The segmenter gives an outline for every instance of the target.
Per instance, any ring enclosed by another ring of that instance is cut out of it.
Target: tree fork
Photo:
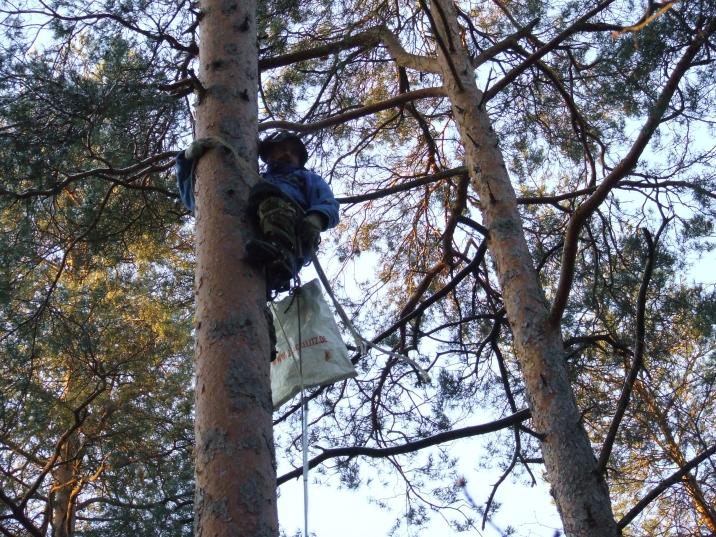
[[[246,262],[244,248],[251,232],[246,206],[250,188],[256,180],[258,65],[255,0],[202,0],[200,25],[200,79],[205,90],[197,107],[197,138],[218,138],[232,147],[234,155],[223,149],[211,149],[200,159],[196,172],[196,354],[195,479],[195,536],[227,537],[231,536],[272,537],[278,535],[275,464],[272,429],[272,408],[269,375],[269,346],[267,322],[265,316],[265,282],[262,274]]]
[[[438,46],[438,59],[442,69],[444,86],[451,101],[454,118],[462,138],[468,172],[474,188],[479,195],[484,223],[489,230],[488,246],[493,257],[515,343],[517,355],[523,374],[534,427],[542,436],[540,441],[548,476],[566,533],[569,537],[617,537],[618,531],[613,515],[606,481],[598,470],[597,461],[581,421],[581,415],[574,397],[564,364],[564,347],[559,328],[549,322],[549,312],[525,238],[514,192],[490,120],[481,104],[484,97],[477,87],[469,56],[459,39],[450,40],[448,35],[460,36],[459,27],[452,0],[430,0],[430,10],[438,14],[434,28],[443,43],[453,42],[453,49],[448,57]]]

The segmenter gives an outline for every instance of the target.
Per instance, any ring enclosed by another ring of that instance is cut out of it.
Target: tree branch
[[[662,481],[630,510],[617,524],[618,528],[622,529],[632,522],[635,517],[639,515],[649,504],[668,488],[677,483],[690,471],[704,461],[708,459],[716,453],[716,444],[694,458],[670,476]]]
[[[648,249],[647,260],[637,300],[635,340],[633,359],[630,369],[625,380],[619,400],[616,406],[615,414],[603,444],[598,461],[598,470],[604,473],[617,433],[618,429],[629,402],[634,383],[643,364],[645,328],[646,295],[653,271],[656,255],[655,243],[647,229],[643,230]],[[664,222],[659,232],[663,229],[666,222]]]
[[[439,73],[440,70],[436,59],[429,57],[412,54],[405,51],[397,37],[387,26],[381,25],[352,36],[334,42],[303,50],[292,52],[278,56],[259,60],[259,69],[262,71],[290,65],[297,62],[323,57],[340,51],[358,47],[370,47],[382,42],[386,47],[392,57],[400,66],[424,72]]]
[[[81,427],[87,416],[85,410],[106,388],[106,383],[103,381],[78,407],[73,410],[74,418],[74,422],[61,436],[56,444],[53,456],[47,462],[45,466],[36,479],[34,484],[26,491],[18,507],[23,510],[28,501],[39,487],[47,474],[51,471],[55,463],[60,456],[61,450],[64,444],[75,431]]]
[[[396,321],[392,326],[385,330],[373,339],[374,342],[379,342],[394,331],[421,314],[430,306],[445,296],[455,288],[461,281],[475,270],[483,260],[487,249],[487,242],[485,239],[480,245],[474,259],[467,265],[447,284],[424,301],[410,313]]]
[[[567,38],[580,30],[582,25],[592,17],[610,5],[615,0],[605,0],[581,17],[573,24],[528,57],[519,65],[510,70],[500,81],[484,93],[483,100],[488,101],[510,84],[523,72],[531,66],[537,61],[556,48]]]
[[[309,468],[312,469],[328,459],[339,457],[345,457],[352,458],[358,456],[364,456],[374,458],[383,458],[412,452],[442,443],[454,440],[493,432],[510,427],[529,419],[530,415],[529,409],[524,409],[512,415],[486,424],[477,425],[440,433],[430,437],[396,446],[385,448],[351,447],[325,450],[319,455],[309,461]],[[296,478],[302,475],[302,468],[297,468],[277,478],[277,485],[280,485],[291,479]]]
[[[137,26],[117,15],[112,13],[90,13],[72,16],[68,15],[62,15],[58,12],[48,8],[44,5],[48,11],[38,10],[0,10],[0,13],[5,13],[11,15],[25,14],[35,16],[42,15],[51,19],[60,20],[71,22],[77,22],[111,20],[132,31],[140,34],[151,40],[155,41],[159,43],[166,42],[173,48],[180,51],[196,54],[196,45],[192,44],[188,45],[181,44],[175,37],[164,32],[155,33]]]
[[[93,497],[77,504],[76,509],[78,511],[94,503],[101,503],[119,507],[142,510],[145,509],[151,509],[172,502],[176,504],[180,507],[192,502],[193,492],[179,494],[175,496],[170,496],[154,502],[141,503],[125,502],[111,498],[97,497]]]
[[[18,522],[34,537],[44,537],[44,535],[32,522],[26,515],[23,508],[15,503],[10,497],[5,494],[0,487],[0,501],[6,505],[12,513],[14,519]]]
[[[451,177],[460,176],[467,174],[467,169],[463,166],[442,171],[432,175],[427,176],[391,187],[360,195],[355,195],[343,197],[336,197],[337,201],[341,204],[358,203],[378,199],[393,194],[406,191]]]
[[[579,234],[587,220],[612,190],[636,165],[658,126],[679,83],[691,66],[691,63],[708,37],[716,30],[716,19],[713,19],[707,30],[700,33],[688,47],[672,73],[655,103],[649,116],[628,153],[603,181],[591,196],[580,205],[574,213],[568,226],[565,238],[560,276],[554,301],[550,313],[549,321],[552,326],[556,326],[560,323],[573,284],[575,262],[578,250]]]
[[[625,32],[635,33],[647,26],[657,18],[665,13],[673,7],[677,0],[672,0],[667,2],[657,10],[650,14],[647,12],[640,21],[632,25],[624,27],[619,30],[612,31],[612,37],[617,37]]]
[[[68,173],[63,181],[57,183],[50,188],[44,189],[35,189],[22,192],[14,192],[6,189],[0,186],[0,196],[4,195],[17,199],[27,199],[32,197],[45,196],[53,196],[57,194],[73,183],[77,181],[95,176],[109,175],[114,176],[130,176],[134,174],[133,180],[140,176],[153,171],[162,171],[171,167],[173,163],[155,166],[156,163],[172,158],[176,155],[176,151],[167,151],[153,156],[131,165],[124,168],[96,168],[75,173]],[[129,182],[118,181],[112,181],[127,187]]]
[[[468,171],[464,165],[388,188],[374,191],[366,194],[345,196],[336,198],[339,203],[343,204],[358,203],[378,199],[393,194],[406,191],[447,178],[465,175]],[[649,188],[654,189],[671,187],[688,189],[693,190],[706,197],[716,198],[716,194],[692,182],[684,181],[661,181],[657,183],[652,183],[644,181],[634,181],[622,180],[614,187],[620,189],[627,187],[633,187],[639,189]],[[561,201],[571,200],[583,196],[589,195],[595,192],[596,187],[589,187],[560,194],[550,194],[539,196],[520,196],[516,198],[517,205],[529,205],[544,204],[557,205]],[[565,207],[559,207],[562,211]]]
[[[477,68],[487,61],[493,58],[498,54],[505,51],[518,46],[519,40],[530,35],[530,33],[539,22],[539,18],[537,18],[524,27],[519,29],[518,31],[499,42],[486,49],[473,59],[471,61],[472,68]]]
[[[414,100],[431,97],[441,97],[445,96],[445,90],[441,87],[431,87],[407,92],[374,104],[368,105],[346,112],[332,116],[320,121],[312,123],[303,123],[280,120],[267,121],[259,124],[259,131],[263,131],[271,129],[284,129],[296,132],[311,132],[323,129],[327,127],[342,123],[401,105]]]

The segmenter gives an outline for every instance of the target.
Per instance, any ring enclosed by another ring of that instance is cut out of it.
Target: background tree
[[[192,469],[191,401],[185,389],[191,379],[191,368],[184,358],[190,346],[190,259],[178,246],[188,241],[164,175],[171,153],[162,151],[163,139],[175,140],[171,125],[180,112],[179,103],[152,88],[165,78],[157,58],[140,53],[130,39],[85,33],[75,24],[54,20],[57,43],[33,50],[21,40],[20,19],[15,19],[16,39],[5,43],[2,66],[2,223],[2,409],[2,493],[4,508],[3,530],[6,534],[123,535],[135,532],[156,535],[158,526],[171,535],[186,533],[185,519],[191,519]],[[37,44],[47,38],[26,28]]]
[[[436,57],[465,48],[515,192],[523,232],[545,301],[560,322],[563,356],[578,408],[599,467],[603,468],[617,523],[627,535],[707,535],[713,531],[713,288],[693,285],[686,274],[692,260],[708,249],[713,228],[713,2],[514,3],[499,1],[457,4],[457,28],[439,37],[449,5],[382,3],[261,2],[258,7],[260,131],[281,127],[303,132],[313,153],[311,162],[330,180],[343,202],[343,226],[324,241],[322,258],[341,300],[360,330],[384,347],[409,354],[431,373],[432,385],[421,384],[409,364],[374,350],[356,359],[359,379],[312,392],[311,443],[325,449],[314,458],[328,480],[358,487],[367,476],[362,455],[379,458],[382,472],[404,477],[414,527],[441,511],[457,528],[476,524],[470,504],[457,484],[454,458],[444,441],[490,434],[492,450],[481,461],[508,476],[536,477],[542,468],[543,421],[527,419],[528,375],[505,281],[510,275],[495,258],[495,223],[482,217],[491,193],[464,164],[470,145],[477,141],[458,133],[459,111],[449,85],[461,78]],[[151,460],[149,450],[127,460],[126,474],[106,468],[93,479],[102,457],[79,449],[102,402],[121,382],[127,393],[165,401],[177,428],[157,434],[157,445],[179,455],[188,446],[186,394],[173,381],[188,381],[190,231],[175,201],[169,171],[172,153],[190,135],[191,111],[184,96],[202,93],[194,74],[197,8],[182,3],[27,4],[2,7],[9,36],[2,43],[3,531],[41,533],[52,521],[75,517],[75,532],[150,528],[159,512],[172,512],[186,532],[188,472],[142,462],[147,479],[131,481],[141,460]],[[119,304],[150,320],[164,310],[175,334],[166,348],[153,348],[155,360],[122,361],[143,345],[104,340],[86,324],[110,326]],[[274,417],[279,459],[297,462],[297,406],[288,405]],[[80,309],[91,278],[74,268],[85,263],[102,282],[125,267],[116,304],[97,286],[97,303]],[[102,453],[121,454],[125,448],[107,441],[127,423],[96,420],[106,431],[92,438]],[[152,364],[171,364],[173,382],[157,383]],[[64,470],[82,485],[71,501],[61,482]],[[110,365],[78,367],[78,357],[91,351]],[[484,507],[490,517],[500,500],[499,482]],[[145,406],[148,421],[168,414]],[[52,325],[55,310],[74,320]],[[104,53],[117,41],[114,65]],[[105,66],[115,66],[109,77],[97,76]]]

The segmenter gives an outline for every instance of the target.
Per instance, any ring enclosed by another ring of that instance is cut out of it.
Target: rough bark
[[[197,137],[217,137],[232,148],[231,152],[221,148],[209,150],[199,162],[196,177],[196,303],[196,465],[195,536],[232,536],[271,537],[278,534],[275,464],[272,435],[268,329],[263,312],[265,305],[265,282],[262,274],[247,264],[243,250],[251,229],[245,211],[249,189],[256,176],[257,76],[256,1],[204,0],[201,5],[200,79],[202,84],[197,109]]]
[[[69,537],[74,535],[76,494],[73,494],[76,482],[76,468],[79,464],[78,455],[79,442],[77,436],[77,432],[73,432],[62,447],[60,455],[62,461],[53,472],[54,485],[52,491],[54,493],[52,515],[53,537]]]
[[[654,438],[672,461],[677,464],[680,468],[684,468],[688,463],[687,457],[674,436],[672,425],[668,423],[668,418],[660,407],[652,391],[643,382],[635,382],[635,388],[645,402],[650,414],[661,432],[662,438]],[[711,534],[716,534],[716,510],[710,505],[702,488],[692,473],[688,472],[682,477],[682,483],[686,490],[692,503],[694,510],[698,515],[698,522],[711,532]]]
[[[498,145],[498,141],[482,103],[483,95],[477,88],[469,57],[461,42],[459,28],[452,2],[448,0],[430,0],[430,10],[438,44],[438,57],[444,81],[464,146],[466,163],[474,189],[479,194],[483,223],[489,230],[488,246],[494,261],[516,347],[517,356],[523,373],[534,427],[542,436],[541,445],[548,477],[567,535],[585,537],[615,537],[619,533],[613,516],[606,482],[597,469],[597,461],[581,422],[581,418],[564,365],[564,348],[560,331],[549,322],[549,312],[525,238],[514,192]]]

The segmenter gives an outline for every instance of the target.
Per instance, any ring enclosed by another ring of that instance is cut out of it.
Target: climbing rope
[[[308,451],[308,399],[305,395],[305,386],[303,370],[302,335],[301,325],[302,325],[301,311],[300,286],[300,281],[297,275],[294,286],[290,291],[293,297],[286,311],[295,303],[297,314],[297,326],[298,324],[297,337],[298,356],[297,357],[291,344],[280,317],[276,315],[276,311],[274,303],[270,301],[270,306],[274,313],[274,317],[278,322],[279,328],[287,344],[288,350],[292,358],[298,365],[300,381],[301,428],[302,441],[303,491],[304,500],[303,504],[304,526],[304,535],[308,537],[308,522],[309,518],[308,513],[309,500],[308,481],[309,466]]]
[[[300,287],[295,290],[296,296],[296,301],[298,328],[298,342],[299,364],[300,386],[301,417],[302,421],[302,452],[303,474],[304,512],[304,536],[308,537],[308,504],[309,500],[308,491],[308,474],[309,470],[308,451],[308,411],[307,406],[308,402],[305,396],[305,388],[303,371],[302,340],[301,328]]]
[[[247,164],[246,160],[242,158],[231,144],[224,139],[218,136],[211,136],[194,140],[189,147],[190,152],[192,147],[196,147],[195,151],[197,155],[191,157],[193,161],[191,172],[192,177],[194,175],[196,167],[205,150],[212,148],[217,148],[221,147],[228,151],[232,156],[237,166],[241,172],[250,175],[256,181],[264,180],[256,170]]]
[[[430,375],[413,359],[403,354],[397,353],[376,344],[368,340],[360,334],[351,322],[348,316],[337,299],[332,289],[329,281],[316,256],[314,254],[313,259],[313,265],[324,287],[331,298],[335,308],[342,321],[353,337],[360,356],[364,356],[367,352],[368,346],[393,358],[404,361],[412,366],[422,383],[431,383]]]

